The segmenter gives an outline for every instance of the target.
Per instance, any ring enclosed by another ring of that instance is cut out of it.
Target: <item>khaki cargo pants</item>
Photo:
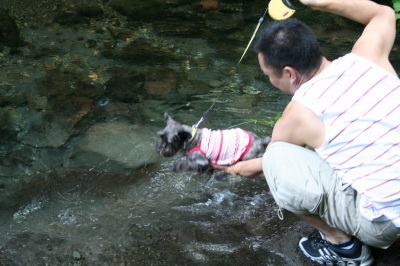
[[[395,240],[400,238],[400,228],[396,228],[390,221],[380,222],[372,222],[363,217],[360,213],[359,208],[359,198],[358,193],[346,184],[342,184],[342,180],[338,177],[335,171],[314,151],[295,145],[283,142],[277,142],[270,145],[263,157],[262,161],[264,174],[272,194],[275,200],[280,207],[296,214],[309,213],[319,215],[326,223],[332,227],[340,229],[345,232],[356,237],[365,244],[376,247],[385,248],[389,247]]]

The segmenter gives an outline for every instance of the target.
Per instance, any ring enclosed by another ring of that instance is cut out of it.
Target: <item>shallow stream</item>
[[[3,47],[0,56],[0,116],[2,120],[0,150],[0,221],[0,265],[283,265],[298,264],[304,261],[282,253],[284,248],[271,245],[293,229],[297,220],[286,212],[282,221],[278,218],[276,206],[264,179],[235,177],[219,173],[176,173],[171,170],[175,158],[165,159],[156,154],[157,131],[164,127],[163,112],[167,111],[178,121],[191,125],[197,123],[203,113],[217,100],[202,126],[212,128],[242,127],[263,136],[271,135],[273,123],[290,98],[273,88],[262,74],[255,54],[250,50],[241,64],[237,63],[265,7],[262,1],[228,1],[215,9],[213,0],[199,6],[187,1],[166,1],[173,14],[186,14],[163,19],[134,18],[127,6],[124,13],[112,5],[119,1],[84,1],[85,6],[64,1],[48,2],[34,6],[16,0],[9,12],[18,25],[23,43],[17,48]],[[358,33],[359,27],[345,21],[325,17],[327,26],[305,14],[299,16],[315,28],[327,56],[334,57],[345,52]]]

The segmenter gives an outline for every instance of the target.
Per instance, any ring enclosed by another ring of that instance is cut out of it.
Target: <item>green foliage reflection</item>
[[[399,20],[400,18],[400,0],[392,0],[394,11],[395,9],[396,14],[396,18]],[[400,27],[400,24],[398,20],[397,27],[398,31]]]
[[[274,127],[274,126],[277,121],[282,115],[282,113],[278,113],[274,118],[269,117],[265,118],[252,118],[246,119],[246,122],[257,124],[261,124],[265,126],[272,127],[270,128]]]

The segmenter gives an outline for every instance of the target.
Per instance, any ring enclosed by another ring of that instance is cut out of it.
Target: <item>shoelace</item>
[[[312,242],[313,247],[316,248],[322,247],[322,248],[331,246],[329,244],[329,243],[321,238],[315,238],[317,239],[313,239]]]

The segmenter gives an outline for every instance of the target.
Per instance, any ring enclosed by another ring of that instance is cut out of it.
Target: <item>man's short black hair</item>
[[[283,68],[287,66],[293,67],[301,74],[307,76],[320,66],[322,59],[320,48],[317,39],[309,27],[302,22],[296,19],[286,19],[288,20],[274,21],[270,22],[263,28],[254,48],[257,53],[261,53],[266,64],[272,68],[276,74],[281,75]]]

